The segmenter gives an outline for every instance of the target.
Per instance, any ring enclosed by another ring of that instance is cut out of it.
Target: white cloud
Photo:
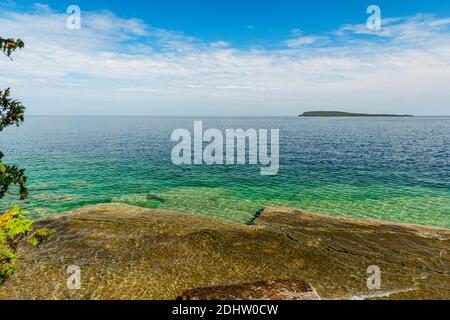
[[[228,42],[224,41],[217,41],[212,43],[211,42],[210,46],[216,48],[226,48],[231,46],[232,45]]]
[[[1,36],[20,37],[26,42],[26,48],[15,55],[15,60],[0,59],[1,87],[13,85],[15,94],[25,102],[32,114],[119,114],[125,111],[132,114],[296,114],[307,108],[344,108],[350,111],[413,113],[422,114],[448,114],[450,73],[450,44],[449,19],[423,15],[384,20],[383,30],[375,34],[361,25],[345,25],[330,35],[303,35],[299,29],[291,31],[282,47],[275,49],[249,49],[237,48],[224,41],[209,43],[182,33],[153,27],[137,19],[123,19],[108,11],[82,13],[82,30],[66,30],[66,16],[46,9],[30,13],[0,12]]]
[[[130,34],[140,36],[148,35],[148,29],[146,25],[140,20],[136,19],[122,19],[116,16],[109,11],[101,11],[103,12],[88,13],[82,15],[82,19],[83,27],[94,30],[100,32],[114,33],[123,34]]]
[[[290,32],[291,34],[295,35],[299,35],[303,34],[302,30],[299,28],[293,28],[295,29],[291,29]]]
[[[444,39],[448,39],[449,33],[448,27],[450,24],[450,18],[435,18],[431,15],[427,14],[420,14],[413,17],[387,18],[382,20],[382,26],[381,30],[371,30],[367,28],[365,24],[355,25],[346,25],[340,28],[335,34],[341,36],[345,35],[349,36],[360,35],[371,35],[376,37],[385,38],[393,42],[407,44],[415,44],[424,45],[426,42]]]
[[[36,11],[42,13],[51,13],[53,10],[46,4],[39,3],[35,3],[33,6]]]
[[[300,36],[288,40],[286,41],[285,42],[286,45],[291,48],[296,48],[307,45],[313,44],[318,42],[322,39],[324,39],[322,37],[310,36]]]

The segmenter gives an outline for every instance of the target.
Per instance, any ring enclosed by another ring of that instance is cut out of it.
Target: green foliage
[[[11,249],[4,247],[0,247],[0,285],[4,283],[9,276],[10,276],[16,272],[16,268],[14,266],[16,259],[17,259],[15,255],[11,250]]]
[[[18,207],[14,207],[6,212],[2,215],[0,215],[0,246],[2,247],[7,246],[14,249],[23,237],[27,235],[32,229],[32,224],[31,220],[26,219],[24,215],[24,211]]]
[[[0,150],[0,198],[4,197],[4,196],[8,191],[11,186],[15,185],[19,187],[20,200],[26,199],[28,195],[28,191],[25,184],[27,179],[25,175],[25,170],[17,167],[13,165],[14,166],[7,165],[2,163],[3,154]]]
[[[0,284],[4,283],[7,277],[13,274],[16,270],[14,266],[16,261],[15,251],[19,242],[25,238],[32,230],[32,222],[24,217],[24,211],[17,207],[15,207],[0,216]]]
[[[34,246],[38,246],[44,242],[52,238],[56,232],[56,231],[52,229],[52,230],[45,228],[44,229],[40,229],[35,231],[31,236],[29,242],[30,244]]]
[[[0,51],[2,51],[7,57],[11,58],[11,54],[18,49],[20,49],[24,48],[24,43],[22,40],[18,39],[7,38],[5,39],[0,37]]]
[[[25,108],[19,101],[15,100],[10,97],[10,88],[4,90],[0,90],[0,132],[7,127],[13,125],[19,126],[23,123]],[[26,178],[24,170],[17,167],[4,164],[2,161],[4,155],[0,150],[0,198],[4,197],[12,185],[13,186],[18,186],[19,190],[20,199],[25,199],[28,195],[28,191],[25,185],[26,183]],[[0,51],[4,53],[7,57],[11,58],[11,54],[18,49],[24,48],[24,44],[22,40],[18,39],[17,40],[9,38],[5,39],[0,37]]]
[[[4,283],[8,277],[16,272],[15,263],[17,259],[15,254],[17,247],[21,241],[28,237],[33,230],[31,220],[25,218],[23,210],[17,207],[15,207],[0,216],[0,285]],[[22,103],[10,97],[10,88],[4,90],[0,90],[0,133],[7,127],[13,125],[19,126],[23,123],[25,108]],[[26,177],[23,170],[15,166],[5,165],[2,161],[4,155],[0,150],[0,198],[4,197],[11,186],[19,186],[20,199],[25,199],[28,194],[26,186]],[[0,37],[0,51],[10,58],[12,53],[18,49],[24,48],[24,42],[19,39],[15,40],[10,38],[6,39]],[[46,229],[41,230],[36,230],[32,235],[29,242],[36,246],[52,236],[52,232]]]
[[[10,98],[10,87],[4,90],[0,90],[0,131],[1,131],[8,126],[13,125],[18,126],[24,122],[24,117],[25,107],[18,101]]]
[[[19,243],[28,238],[29,243],[34,246],[39,246],[42,242],[50,239],[55,234],[55,230],[44,229],[40,229],[33,232],[32,221],[26,218],[23,210],[18,207],[15,207],[0,216],[0,284],[4,283],[8,277],[16,272],[15,263],[17,259],[15,252]]]

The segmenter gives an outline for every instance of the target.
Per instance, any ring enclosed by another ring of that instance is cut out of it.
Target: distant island
[[[308,111],[310,112],[305,112],[301,115],[298,116],[301,117],[414,117],[411,115],[407,115],[385,114],[371,114],[357,113],[353,113],[337,111]]]

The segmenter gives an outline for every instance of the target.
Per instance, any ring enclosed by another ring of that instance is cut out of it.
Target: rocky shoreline
[[[196,215],[146,209],[120,204],[106,204],[82,208],[50,220],[36,222],[36,226],[56,229],[55,237],[37,249],[25,245],[19,248],[18,272],[0,287],[0,299],[309,299],[450,299],[450,230],[444,229],[328,216],[286,208],[268,208],[255,218],[253,225],[243,225]],[[367,267],[377,265],[382,273],[381,290],[367,289]],[[67,286],[67,268],[72,265],[79,266],[81,271],[81,289],[69,290]]]

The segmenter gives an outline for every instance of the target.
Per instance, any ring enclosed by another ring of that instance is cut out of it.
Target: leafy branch
[[[7,38],[5,39],[0,37],[0,51],[2,51],[4,55],[5,55],[12,60],[11,55],[12,53],[18,49],[23,49],[24,47],[24,43],[21,39],[17,39]]]
[[[53,237],[55,230],[41,229],[34,231],[33,232],[32,221],[25,218],[23,210],[17,207],[15,207],[2,215],[0,215],[0,285],[4,283],[9,276],[13,275],[16,271],[15,264],[17,260],[16,254],[17,247],[22,241],[27,239],[30,244],[34,246],[38,246],[43,242]]]
[[[10,97],[10,88],[4,90],[0,90],[0,133],[7,127],[13,125],[20,126],[24,120],[25,108],[20,101],[15,100]],[[11,186],[15,185],[19,187],[20,199],[25,199],[28,195],[28,191],[25,185],[27,178],[26,178],[24,169],[20,169],[15,166],[10,166],[1,162],[4,155],[0,150],[0,198],[2,198],[8,191]],[[7,57],[11,58],[11,54],[17,50],[24,48],[24,44],[22,40],[18,39],[17,40],[9,38],[5,39],[0,37],[0,49]]]
[[[16,207],[0,215],[0,285],[4,283],[8,277],[16,272],[15,264],[17,259],[15,254],[18,246],[23,240],[28,239],[30,244],[37,246],[42,242],[50,238],[54,232],[47,229],[42,229],[33,231],[32,221],[26,218],[22,209]],[[0,90],[0,133],[7,127],[12,125],[19,126],[23,123],[24,119],[25,108],[22,103],[10,97],[10,88],[4,90]],[[25,185],[27,180],[24,169],[2,163],[4,155],[0,150],[0,199],[3,198],[11,186],[19,186],[20,199],[26,199],[28,195],[28,191]],[[0,51],[5,55],[12,60],[11,54],[17,50],[25,47],[23,41],[19,39],[15,40],[10,38],[6,39],[0,37]]]

